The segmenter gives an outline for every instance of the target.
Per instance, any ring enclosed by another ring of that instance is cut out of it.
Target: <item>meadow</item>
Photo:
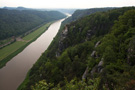
[[[40,35],[46,31],[52,22],[45,24],[39,28],[29,34],[17,41],[16,41],[13,43],[9,45],[7,45],[7,46],[0,49],[0,68],[1,68],[6,65],[6,63],[19,53],[32,42],[37,39]]]

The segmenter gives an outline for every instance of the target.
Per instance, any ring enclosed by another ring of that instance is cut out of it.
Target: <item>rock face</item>
[[[103,63],[103,57],[100,62],[99,61],[98,65],[95,65],[90,72],[90,73],[93,78],[93,74],[96,73],[94,72],[101,73],[103,69],[103,65],[104,61]],[[88,74],[89,74],[89,69],[88,71],[89,67],[87,66],[85,70],[85,71],[82,76],[82,80],[86,79]],[[95,49],[91,54],[91,57],[96,58],[94,59],[98,58],[98,54],[97,56]],[[102,42],[100,41],[99,41],[95,44],[95,48]]]
[[[102,58],[97,67],[97,72],[100,73],[102,72],[103,68],[103,63],[104,65],[103,59],[104,58]]]
[[[95,57],[96,55],[96,51],[93,51],[91,55],[91,57]]]
[[[87,33],[86,37],[88,37],[85,39],[89,40],[92,35],[92,30],[88,30]]]
[[[102,42],[100,41],[98,41],[95,46],[95,48]]]
[[[63,42],[66,37],[67,37],[68,31],[68,27],[66,25],[65,28],[62,32],[60,38],[58,47],[58,51],[56,53],[56,57],[60,56],[63,50],[67,47],[68,47],[68,45],[64,43]]]
[[[130,65],[135,65],[135,35],[131,41],[130,40],[128,51],[127,59],[127,63]]]
[[[68,32],[68,30],[67,25],[63,31],[62,30],[61,36],[61,40],[60,41],[64,40],[67,36]]]
[[[94,50],[91,55],[91,57],[98,58],[98,55],[97,55],[95,50]],[[100,41],[99,41],[95,44],[95,48],[102,42]]]
[[[95,65],[92,69],[90,73],[91,73],[91,77],[93,77],[93,74],[96,73],[101,73],[103,70],[103,66],[104,62],[103,61],[103,57],[100,62],[99,61],[98,65]],[[96,51],[93,51],[91,55],[93,58],[98,58],[98,54],[97,56]],[[95,44],[95,49],[100,43],[101,45],[101,41],[99,41]]]
[[[87,30],[86,39],[85,41],[91,40],[89,39],[93,36],[91,35],[94,35],[94,32],[95,28],[92,30]]]
[[[81,33],[82,33],[83,29],[84,28],[78,27],[74,25],[73,26],[71,30],[72,31],[68,31],[70,30],[69,27],[70,29],[70,25],[67,24],[64,29],[61,33],[60,40],[59,39],[58,49],[56,53],[56,57],[60,56],[60,55],[63,51],[64,50],[70,45],[68,44],[72,44],[70,43],[69,42],[71,41],[67,42],[68,40],[68,38],[72,38],[68,36],[70,36],[70,33],[71,33],[76,36],[77,34],[78,36],[78,32]],[[85,38],[81,39],[80,41],[78,40],[79,43],[82,43],[91,39],[91,38],[95,33],[95,31],[96,27],[95,27],[91,30],[86,30],[86,31],[84,35]],[[76,37],[74,37],[72,42],[73,42]],[[101,42],[97,43],[100,44],[100,43]]]
[[[86,67],[86,69],[82,77],[82,80],[86,79],[87,76],[89,71],[88,72],[88,67]]]
[[[101,73],[103,70],[103,66],[104,62],[103,61],[103,57],[100,62],[99,62],[97,66],[96,64],[93,68],[90,73],[91,73],[91,77],[93,77],[93,74],[96,73]]]

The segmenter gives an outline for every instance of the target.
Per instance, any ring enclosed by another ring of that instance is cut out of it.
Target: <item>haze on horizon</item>
[[[30,8],[90,8],[105,7],[118,7],[131,6],[135,6],[135,0],[0,0],[0,7],[6,7],[4,6],[11,7],[16,7],[20,6]]]

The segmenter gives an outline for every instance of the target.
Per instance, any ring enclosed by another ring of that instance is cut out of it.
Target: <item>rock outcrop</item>
[[[56,53],[56,57],[60,56],[63,50],[69,46],[64,44],[66,43],[63,43],[64,39],[67,37],[68,31],[68,27],[66,25],[65,28],[62,32],[60,38],[57,52]]]
[[[103,66],[104,62],[103,61],[103,57],[100,62],[99,61],[98,65],[95,65],[92,69],[90,73],[91,73],[91,77],[93,77],[94,73],[101,73],[103,70]]]
[[[87,66],[85,71],[82,76],[82,80],[86,79],[87,76],[89,71],[88,68],[90,67]]]
[[[135,65],[135,35],[131,41],[130,40],[128,51],[127,59],[127,63],[130,65]]]
[[[87,30],[86,37],[85,41],[91,40],[90,39],[94,34],[94,32],[95,28],[92,30]]]
[[[103,65],[104,61],[103,63],[103,57],[100,62],[99,61],[98,65],[95,65],[90,72],[90,73],[93,78],[93,74],[96,73],[94,72],[101,73],[103,69]],[[88,74],[89,74],[89,69],[88,71],[89,67],[87,66],[85,70],[85,71],[82,76],[82,80],[86,79]],[[97,56],[95,49],[91,54],[91,57],[96,59],[97,57],[98,59],[98,54]],[[99,41],[95,44],[95,48],[102,42],[100,41]]]
[[[98,41],[95,46],[95,48],[102,42],[100,41]]]

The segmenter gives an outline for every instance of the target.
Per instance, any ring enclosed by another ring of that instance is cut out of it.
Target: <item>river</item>
[[[26,47],[23,51],[10,60],[6,65],[6,66],[1,69],[0,70],[0,90],[16,90],[18,86],[22,83],[25,78],[27,73],[29,70],[38,59],[41,55],[48,47],[53,39],[56,35],[60,27],[61,23],[64,19],[60,19],[62,20],[59,20],[50,25],[50,26],[46,32],[42,34],[39,38]]]

